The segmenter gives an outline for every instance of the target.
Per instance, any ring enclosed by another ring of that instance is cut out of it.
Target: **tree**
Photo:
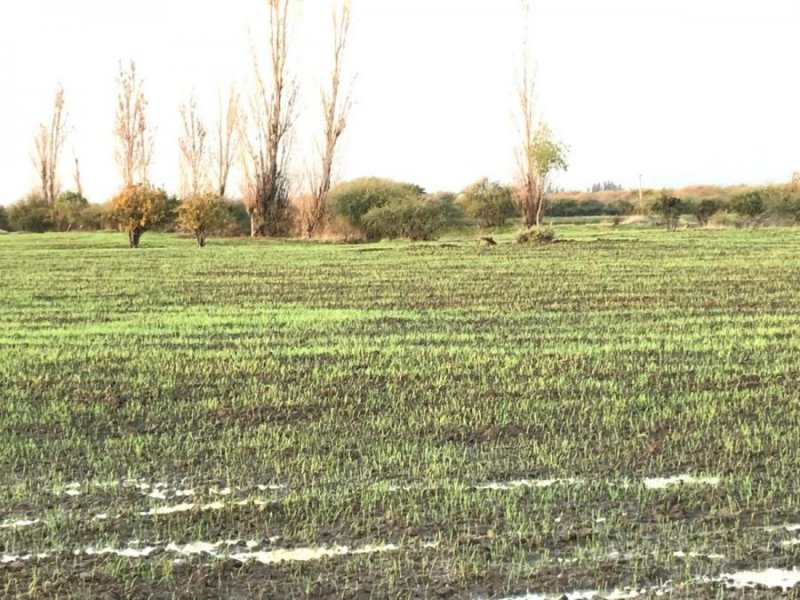
[[[111,201],[111,215],[119,230],[128,233],[129,243],[129,248],[138,248],[141,236],[146,231],[163,222],[169,211],[167,194],[163,190],[157,189],[147,184],[138,184],[126,188]]]
[[[209,234],[220,230],[225,226],[228,218],[228,211],[222,200],[214,194],[207,193],[187,197],[182,201],[178,211],[178,223],[185,229],[193,233],[199,247],[204,247]]]
[[[677,227],[681,215],[684,208],[684,202],[679,198],[665,193],[657,199],[652,208],[654,212],[660,215],[664,221],[668,231],[674,231]]]
[[[719,200],[711,198],[706,198],[697,202],[694,208],[694,213],[701,227],[705,227],[709,222],[712,216],[722,209],[722,204]]]
[[[8,218],[7,210],[0,204],[0,232],[8,232],[11,228]]]
[[[207,130],[198,114],[196,100],[192,96],[187,104],[181,106],[180,112],[183,128],[178,141],[180,153],[181,195],[186,196],[197,196],[207,191],[208,184],[207,177],[207,167],[206,144]]]
[[[545,197],[550,185],[550,177],[554,172],[567,169],[566,147],[555,139],[549,127],[545,124],[540,124],[529,144],[525,143],[528,155],[525,168],[521,178],[522,184],[518,186],[515,196],[527,227],[540,226],[545,204]]]
[[[125,189],[148,183],[149,168],[152,160],[153,146],[153,139],[146,116],[147,102],[142,87],[142,81],[138,78],[135,62],[131,61],[127,68],[120,64],[118,78],[118,92],[115,130],[116,144],[116,159]]]
[[[450,199],[438,199],[422,196],[397,199],[378,207],[374,207],[364,215],[362,222],[369,238],[407,238],[413,241],[421,241],[431,239],[437,234],[449,226],[456,224],[461,216],[460,211]]]
[[[79,160],[76,155],[74,158],[74,167],[75,165],[74,174],[74,178],[75,188],[77,195],[83,197],[83,191],[81,178],[80,171]]]
[[[218,100],[218,114],[211,151],[212,171],[217,193],[220,198],[225,198],[230,174],[238,149],[238,134],[240,114],[240,99],[236,88],[232,85],[229,91],[227,103],[223,108],[221,96]]]
[[[70,231],[81,223],[83,211],[89,206],[88,200],[78,193],[67,191],[60,194],[56,200],[53,211],[53,220],[55,228],[60,231]]]
[[[288,170],[289,148],[289,133],[293,124],[296,91],[287,79],[288,33],[288,23],[290,0],[267,0],[269,12],[271,83],[269,89],[262,78],[254,52],[254,66],[257,88],[250,104],[250,133],[245,119],[239,120],[242,129],[244,184],[244,200],[251,218],[251,236],[284,234],[288,226],[289,188]]]
[[[733,211],[742,216],[747,218],[751,225],[756,223],[759,217],[763,215],[766,211],[766,193],[759,190],[754,190],[734,197],[731,202],[731,207]]]
[[[328,202],[337,143],[346,128],[348,115],[351,107],[351,99],[346,95],[342,99],[341,92],[343,63],[350,26],[350,0],[344,0],[340,11],[333,10],[333,65],[329,89],[322,92],[321,98],[324,120],[324,137],[320,154],[321,164],[318,172],[312,175],[311,196],[308,202],[304,203],[302,218],[305,236],[310,238],[323,222],[328,210]]]
[[[518,181],[515,198],[523,216],[526,227],[540,226],[543,211],[545,196],[550,184],[549,178],[555,171],[567,169],[567,148],[556,140],[549,127],[540,121],[536,113],[535,100],[535,69],[528,48],[528,40],[529,4],[524,2],[526,28],[523,41],[523,59],[520,80],[518,85],[519,119],[519,128],[521,139],[518,150]]]
[[[53,114],[48,124],[40,123],[35,140],[35,153],[33,157],[40,183],[40,189],[41,197],[52,207],[60,190],[57,176],[59,156],[66,139],[66,115],[64,111],[65,97],[63,87],[58,87],[55,96]]]
[[[589,191],[592,193],[604,192],[605,191],[620,191],[623,189],[622,185],[617,184],[612,181],[604,181],[606,182],[596,183],[592,185]]]
[[[424,194],[424,190],[418,186],[394,181],[376,178],[363,178],[337,185],[331,191],[329,198],[333,214],[345,218],[352,227],[363,229],[362,218],[371,210],[395,201],[418,198]]]
[[[457,200],[458,204],[463,208],[467,216],[480,222],[483,227],[499,227],[505,224],[506,220],[518,214],[511,189],[499,183],[486,179],[482,179],[464,190]]]
[[[53,208],[44,197],[36,193],[34,193],[14,204],[9,207],[8,212],[8,220],[11,230],[16,231],[24,231],[38,233],[42,233],[53,229],[53,225],[52,218]]]

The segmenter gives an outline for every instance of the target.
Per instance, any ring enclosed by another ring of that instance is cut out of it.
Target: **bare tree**
[[[290,147],[289,132],[293,124],[296,93],[294,87],[287,79],[287,55],[288,17],[291,0],[267,0],[269,12],[271,84],[268,89],[261,74],[254,51],[254,66],[257,89],[250,102],[250,123],[245,119],[239,120],[242,131],[244,183],[244,201],[251,219],[251,235],[279,235],[285,232],[289,199],[289,182],[287,170]]]
[[[118,92],[116,122],[114,131],[117,143],[116,159],[122,178],[124,187],[147,183],[149,168],[152,160],[153,146],[153,137],[146,118],[146,111],[148,104],[142,89],[142,81],[138,78],[135,62],[131,61],[127,67],[120,64],[118,79]]]
[[[35,152],[33,159],[40,182],[42,196],[52,207],[60,190],[57,173],[60,154],[66,138],[66,115],[64,111],[65,101],[64,88],[59,86],[55,94],[53,114],[49,124],[40,123],[37,134],[34,141],[35,145]]]
[[[78,196],[83,197],[81,177],[80,173],[79,160],[77,156],[74,156],[74,163],[75,167],[74,174],[74,182],[76,187],[76,191]]]
[[[193,96],[186,105],[181,106],[180,111],[183,126],[183,130],[179,138],[181,183],[181,196],[196,196],[207,191],[208,186],[206,141],[207,131],[198,113],[196,100]]]
[[[523,41],[523,56],[518,91],[519,128],[521,140],[518,150],[518,181],[515,195],[515,199],[522,213],[526,228],[540,225],[551,174],[555,171],[567,169],[567,149],[555,139],[549,127],[536,115],[536,67],[530,53],[529,44],[529,2],[525,0],[523,6],[525,27]]]
[[[212,170],[217,192],[220,198],[224,198],[226,193],[231,170],[238,151],[238,133],[240,114],[240,101],[238,92],[233,84],[229,91],[227,103],[224,107],[220,96],[219,100],[217,121],[211,150]]]
[[[337,143],[346,128],[348,115],[352,105],[349,94],[342,97],[342,74],[344,57],[351,23],[349,0],[343,0],[340,10],[334,9],[332,17],[333,33],[333,64],[329,89],[322,89],[321,98],[324,121],[324,136],[320,153],[321,163],[318,171],[311,173],[311,196],[303,207],[302,217],[305,235],[310,238],[324,221],[327,214],[328,197],[331,186],[333,168]]]
[[[541,215],[543,191],[540,187],[534,150],[536,126],[536,108],[535,104],[536,82],[535,65],[530,55],[529,46],[529,3],[524,1],[523,7],[525,22],[522,63],[517,92],[519,116],[518,126],[521,137],[517,160],[518,180],[515,197],[523,216],[526,227],[539,224]]]

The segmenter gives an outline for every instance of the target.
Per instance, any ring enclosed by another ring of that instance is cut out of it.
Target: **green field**
[[[792,594],[800,561],[800,439],[800,229],[667,232],[582,225],[559,227],[560,243],[537,248],[512,244],[510,233],[493,249],[457,238],[422,244],[325,245],[295,242],[214,241],[201,251],[192,240],[147,233],[139,251],[129,251],[123,234],[0,235],[0,598],[462,598],[553,597],[582,590],[599,590],[599,597],[766,598]]]

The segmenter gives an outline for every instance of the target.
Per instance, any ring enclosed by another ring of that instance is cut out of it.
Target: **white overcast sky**
[[[799,0],[532,0],[531,42],[539,65],[539,101],[543,116],[570,149],[570,171],[559,178],[559,185],[576,190],[605,179],[635,187],[641,172],[646,186],[661,187],[700,183],[758,183],[787,180],[800,165],[800,54],[797,45],[800,17]],[[70,187],[72,155],[80,157],[84,189],[92,201],[105,201],[120,185],[113,157],[115,78],[119,61],[135,58],[150,102],[150,120],[157,128],[152,181],[177,191],[179,106],[193,91],[210,119],[219,89],[233,81],[245,86],[251,73],[250,42],[263,52],[267,34],[265,0],[200,1],[196,0],[4,0],[0,10],[0,203],[11,203],[33,188],[32,139],[38,122],[49,118],[54,90],[59,83],[65,86],[70,129],[62,176],[64,187]],[[460,189],[483,175],[510,182],[514,171],[514,82],[519,63],[522,29],[520,0],[354,0],[353,33],[347,63],[354,86],[352,119],[341,148],[339,178],[375,175],[418,183],[430,191]],[[296,132],[297,172],[309,158],[319,121],[317,94],[330,56],[328,38],[331,0],[302,0],[302,14],[294,21],[293,60],[302,85],[303,109]]]

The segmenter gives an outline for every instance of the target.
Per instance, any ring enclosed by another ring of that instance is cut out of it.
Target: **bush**
[[[341,184],[334,187],[330,192],[329,201],[333,216],[339,216],[345,218],[353,227],[362,228],[362,220],[367,213],[374,209],[383,207],[391,202],[416,199],[424,194],[424,190],[412,184],[401,183],[389,180],[374,178],[364,178]]]
[[[224,228],[228,213],[225,206],[220,198],[213,194],[203,194],[185,198],[178,208],[178,222],[180,226],[194,235],[199,247],[204,247],[209,234],[217,233]]]
[[[635,214],[636,208],[634,204],[627,200],[621,199],[610,202],[606,205],[608,210],[612,211],[611,216],[629,216]]]
[[[220,232],[223,237],[236,237],[249,236],[251,224],[249,215],[243,202],[235,200],[223,199],[221,202],[223,211],[225,212],[224,225]]]
[[[547,215],[553,217],[578,217],[601,216],[625,216],[635,213],[635,208],[631,202],[624,200],[617,200],[607,203],[596,199],[592,199],[580,201],[567,198],[568,199],[555,200],[550,203],[546,211]]]
[[[769,215],[780,221],[796,222],[800,220],[800,193],[791,191],[791,187],[787,189],[774,188],[770,190],[766,198],[766,210]]]
[[[458,222],[461,216],[460,210],[448,199],[432,199],[424,197],[401,198],[372,209],[361,218],[362,224],[369,238],[407,238],[413,241],[429,240],[446,228]]]
[[[83,196],[71,191],[67,191],[60,194],[56,200],[53,209],[53,219],[55,228],[59,231],[70,231],[80,227],[82,222],[82,214],[89,206],[88,200]]]
[[[11,228],[8,218],[6,208],[0,205],[0,231],[9,231]]]
[[[110,204],[90,204],[82,210],[80,214],[79,227],[84,230],[102,230],[113,229],[115,225],[114,223]]]
[[[482,179],[466,189],[458,196],[457,201],[467,216],[478,221],[483,227],[500,227],[504,225],[507,219],[519,216],[519,211],[513,199],[511,189],[497,182]]]
[[[730,204],[731,209],[738,214],[746,219],[753,226],[766,211],[766,202],[767,192],[763,190],[754,190],[740,195],[733,198]]]
[[[745,222],[741,217],[731,212],[722,210],[713,214],[709,219],[706,226],[712,228],[740,228],[744,226]]]
[[[722,209],[722,203],[719,199],[707,198],[693,204],[691,213],[692,212],[700,225],[704,227],[708,225],[711,217]]]
[[[676,229],[682,213],[686,207],[681,198],[664,194],[652,205],[652,211],[661,216],[668,230],[672,231]]]
[[[555,239],[555,234],[554,229],[538,227],[533,227],[524,230],[518,233],[516,239],[517,243],[522,244],[547,244],[552,243]]]
[[[32,194],[9,207],[7,214],[10,229],[16,231],[25,231],[38,233],[42,233],[53,229],[53,213],[52,208],[44,198],[36,194]]]
[[[141,184],[126,188],[111,201],[111,213],[114,222],[120,230],[128,233],[129,243],[129,248],[138,248],[141,235],[146,231],[162,223],[167,219],[170,209],[168,196],[164,191],[145,184]]]

